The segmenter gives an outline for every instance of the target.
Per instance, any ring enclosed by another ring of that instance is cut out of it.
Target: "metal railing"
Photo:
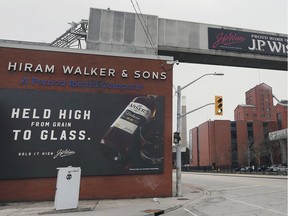
[[[69,23],[71,26],[66,32],[52,42],[51,41],[50,46],[57,47],[71,47],[76,45],[78,49],[82,49],[81,41],[84,40],[86,41],[88,26],[88,20],[82,19],[80,22],[76,23],[75,22]]]

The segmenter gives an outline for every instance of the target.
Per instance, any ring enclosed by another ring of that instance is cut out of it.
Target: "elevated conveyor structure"
[[[79,22],[77,23],[73,22],[69,24],[71,24],[71,27],[63,34],[52,42],[51,41],[50,46],[57,47],[70,47],[75,46],[75,43],[79,49],[82,49],[81,41],[86,40],[87,34],[88,24],[88,20],[83,19]]]
[[[180,62],[218,65],[257,68],[280,70],[287,70],[287,54],[288,50],[287,35],[283,34],[244,29],[199,23],[158,18],[157,16],[91,8],[90,10],[89,23],[87,35],[87,49],[100,51],[120,53],[133,53],[151,55],[159,55],[172,56]]]

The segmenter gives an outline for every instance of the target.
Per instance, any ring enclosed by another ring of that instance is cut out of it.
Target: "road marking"
[[[210,189],[210,191],[221,190],[227,190],[240,189],[244,188],[257,187],[262,186],[260,185],[254,185],[250,186],[244,186],[234,187],[228,188],[224,188]]]
[[[194,216],[199,216],[195,214],[189,210],[185,208],[183,209],[189,213]]]
[[[275,210],[266,208],[252,204],[244,202],[230,198],[224,198],[235,202],[236,202],[247,205],[253,207],[254,207],[265,210],[273,212],[278,214],[285,215],[287,214],[276,211]]]

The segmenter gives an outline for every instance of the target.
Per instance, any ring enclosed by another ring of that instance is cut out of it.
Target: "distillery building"
[[[190,134],[192,138],[192,167],[200,169],[229,169],[247,166],[258,166],[266,164],[287,164],[287,137],[284,136],[271,140],[271,133],[287,131],[287,103],[284,101],[279,101],[275,107],[273,104],[273,99],[272,88],[263,82],[246,92],[246,104],[237,106],[234,111],[235,121],[223,120],[208,121],[190,130]]]

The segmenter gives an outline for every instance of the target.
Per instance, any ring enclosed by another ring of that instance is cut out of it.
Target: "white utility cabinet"
[[[54,206],[56,210],[73,209],[78,208],[79,196],[80,187],[81,169],[80,167],[74,167],[71,166],[67,167],[61,167],[56,169],[58,170],[57,177],[56,190],[55,197]]]

